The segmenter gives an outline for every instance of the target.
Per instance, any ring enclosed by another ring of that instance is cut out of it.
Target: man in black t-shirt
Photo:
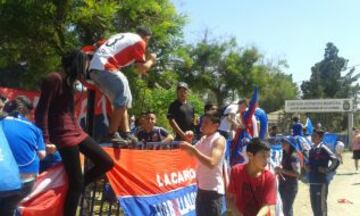
[[[170,144],[173,140],[174,139],[172,135],[167,132],[165,128],[155,126],[156,122],[156,117],[155,113],[151,112],[147,112],[147,113],[144,120],[143,127],[143,128],[136,133],[136,138],[137,136],[138,140],[144,142],[145,146],[145,148],[151,148],[151,149],[156,146],[148,146],[149,142],[157,142],[156,145],[161,149],[161,145]]]
[[[167,117],[170,125],[173,129],[176,134],[175,140],[184,140],[190,142],[192,142],[193,133],[194,129],[194,109],[191,104],[189,104],[187,100],[189,88],[187,84],[181,81],[177,86],[176,92],[177,96],[176,100],[170,104],[168,111]]]

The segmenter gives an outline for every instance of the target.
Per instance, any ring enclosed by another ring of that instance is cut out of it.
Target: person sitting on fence
[[[135,137],[130,133],[130,128],[128,118],[128,108],[131,108],[132,104],[132,96],[128,80],[124,74],[120,70],[134,62],[136,66],[137,70],[140,74],[146,74],[156,62],[156,54],[152,53],[148,55],[145,55],[146,49],[147,46],[152,34],[150,30],[144,27],[138,27],[135,33],[121,33],[113,35],[100,46],[93,55],[89,68],[89,75],[92,81],[94,81],[96,86],[102,91],[111,102],[113,109],[110,120],[110,124],[108,130],[108,134],[104,142],[111,142],[121,144],[136,141]]]
[[[14,100],[7,102],[4,108],[4,112],[8,114],[8,116],[2,119],[3,129],[4,133],[14,157],[18,165],[22,182],[21,190],[14,193],[10,196],[8,196],[4,199],[0,199],[0,215],[13,215],[17,205],[19,204],[21,200],[31,193],[36,177],[39,172],[39,161],[46,156],[45,145],[42,135],[42,131],[32,123],[28,119],[26,116],[30,113],[33,107],[30,100],[24,96],[17,96]]]
[[[64,205],[64,215],[69,216],[75,216],[79,198],[83,188],[103,175],[104,173],[112,168],[114,164],[109,155],[87,134],[83,131],[79,125],[78,120],[74,113],[75,106],[74,91],[74,84],[85,69],[79,66],[81,62],[86,61],[87,56],[78,50],[73,50],[62,57],[62,64],[64,73],[50,73],[42,83],[41,88],[41,95],[35,113],[35,119],[36,123],[43,131],[44,138],[46,143],[54,143],[59,150],[68,178],[68,182],[69,186]],[[94,166],[83,174],[80,162],[80,152],[82,153],[93,162]]]
[[[136,133],[136,137],[145,144],[145,148],[147,149],[151,148],[155,148],[157,149],[162,147],[160,145],[170,144],[174,139],[172,135],[167,132],[167,130],[161,127],[155,126],[157,120],[156,115],[154,112],[150,111],[146,113],[144,123],[141,130]],[[149,145],[152,141],[154,143],[151,147]],[[157,144],[155,144],[156,141]],[[158,147],[155,146],[157,145]]]

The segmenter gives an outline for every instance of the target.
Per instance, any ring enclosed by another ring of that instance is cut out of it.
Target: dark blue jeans
[[[324,184],[310,184],[310,193],[311,205],[313,212],[314,216],[327,216],[327,205],[328,185],[330,184],[326,183],[322,183]]]
[[[285,182],[281,184],[279,184],[279,190],[281,197],[283,205],[283,210],[284,216],[293,216],[293,205],[296,195],[298,191],[298,186],[297,182],[292,182],[288,181],[290,182]]]
[[[29,194],[31,193],[33,186],[35,181],[31,181],[23,184],[21,190],[11,191],[0,194],[0,215],[3,216],[13,216],[17,207],[17,206],[22,200],[24,198]]]

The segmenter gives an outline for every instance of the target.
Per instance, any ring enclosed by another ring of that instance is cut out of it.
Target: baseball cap
[[[177,89],[182,88],[184,88],[188,90],[189,88],[187,83],[183,82],[179,82],[177,85]]]

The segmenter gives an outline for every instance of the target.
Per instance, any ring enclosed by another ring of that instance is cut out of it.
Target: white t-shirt
[[[235,116],[238,112],[238,108],[239,108],[238,104],[230,104],[225,110],[223,114],[224,114],[224,116],[221,121],[220,124],[219,128],[218,128],[220,131],[231,132],[232,123],[230,122],[228,118],[230,115],[234,115]]]
[[[104,43],[97,49],[90,63],[90,69],[116,71],[120,70],[121,68],[129,65],[135,62],[145,62],[145,50],[146,46],[145,42],[139,35],[132,33],[120,33],[112,36]]]

